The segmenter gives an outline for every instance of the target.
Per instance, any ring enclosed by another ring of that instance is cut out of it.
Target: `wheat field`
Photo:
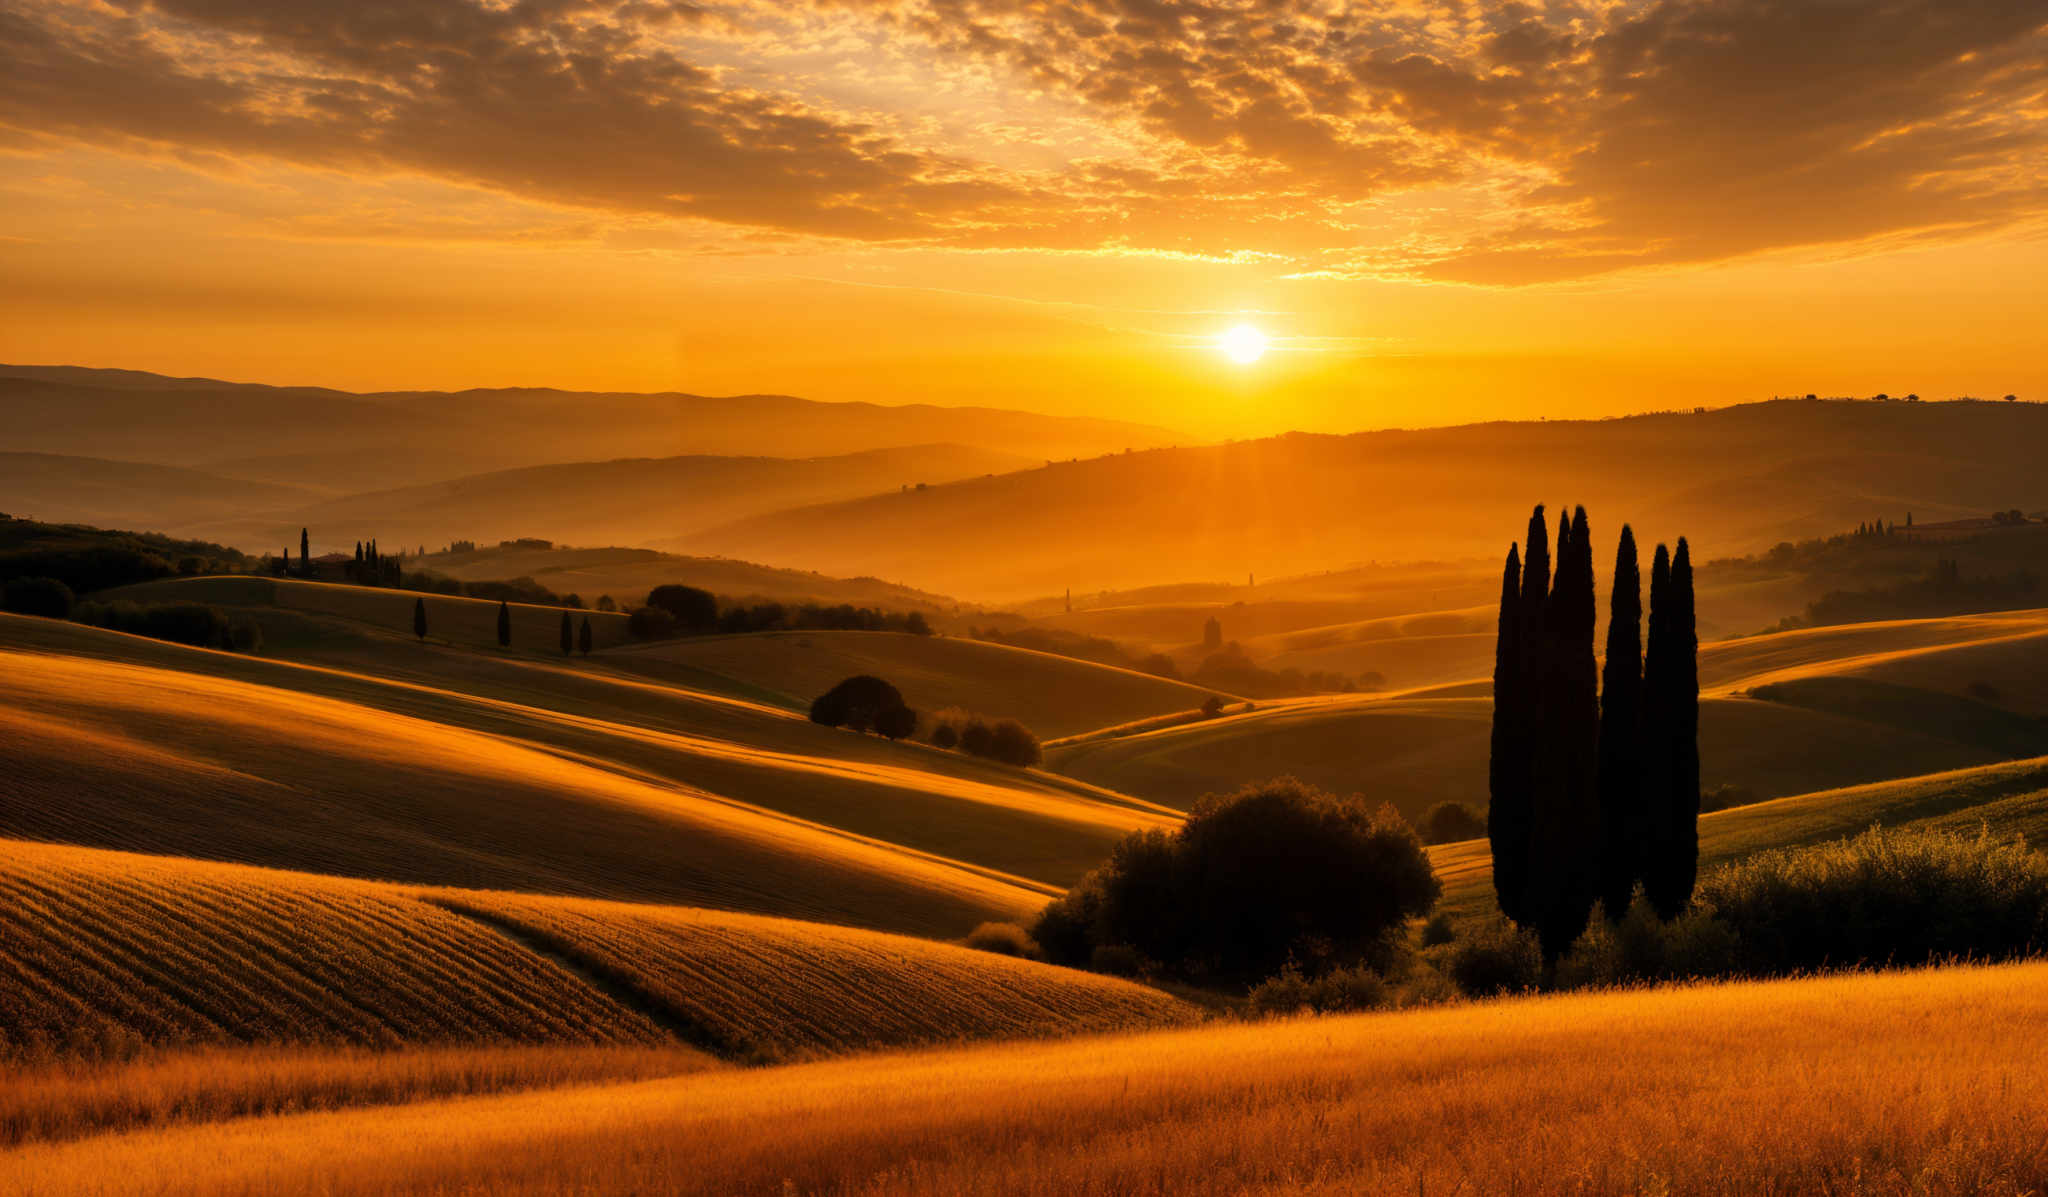
[[[0,1155],[0,1181],[41,1194],[306,1192],[389,1193],[1020,1194],[1081,1197],[1135,1194],[1687,1194],[1984,1195],[2022,1197],[2048,1185],[2048,1060],[2038,1036],[2048,1012],[2048,964],[2034,964],[1519,999],[1424,1011],[1219,1027],[1036,1045],[953,1050],[379,1109],[230,1122],[24,1147]]]

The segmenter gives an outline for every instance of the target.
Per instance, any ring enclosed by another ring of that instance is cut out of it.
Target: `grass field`
[[[2048,1061],[2037,1040],[2048,1011],[2048,964],[1517,999],[1427,1011],[1212,1028],[1040,1045],[936,1052],[380,1109],[223,1123],[21,1148],[0,1156],[0,1177],[40,1193],[319,1191],[332,1194],[642,1192],[745,1194],[1421,1194],[2028,1194],[2048,1185]]]
[[[147,1049],[253,1045],[300,1048],[498,1047],[520,1045],[696,1048],[726,1059],[761,1061],[947,1041],[1069,1034],[1185,1021],[1193,1010],[1165,993],[1127,982],[905,936],[711,911],[392,885],[178,859],[0,840],[0,1060],[120,1058]]]
[[[626,668],[644,667],[658,678],[664,665],[677,665],[725,677],[780,694],[803,706],[845,677],[865,673],[881,676],[896,685],[910,705],[926,712],[957,706],[992,716],[1017,718],[1046,739],[1198,706],[1213,692],[1175,681],[1055,655],[962,638],[875,632],[779,632],[691,639],[638,647],[611,654],[613,661]]]

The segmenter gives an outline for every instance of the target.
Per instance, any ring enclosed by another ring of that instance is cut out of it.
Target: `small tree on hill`
[[[592,631],[589,619],[586,615],[582,620],[578,636],[578,646],[582,655],[587,657],[592,649]]]
[[[916,712],[907,706],[900,705],[893,707],[885,708],[876,715],[873,729],[879,734],[892,741],[902,740],[914,734],[918,722]]]
[[[307,529],[302,527],[300,542],[300,571],[302,576],[310,576],[309,538]]]
[[[416,598],[413,616],[413,629],[417,638],[423,641],[428,629],[427,614],[423,597]]]
[[[674,618],[679,630],[686,634],[702,634],[716,631],[718,622],[718,611],[716,599],[712,594],[699,588],[682,585],[662,585],[651,590],[647,598],[647,605],[667,611]]]
[[[497,615],[497,638],[501,647],[509,647],[511,640],[511,620],[508,603],[502,600]]]
[[[826,726],[844,727],[859,731],[875,730],[886,712],[906,707],[899,690],[882,679],[869,675],[857,675],[843,680],[812,702],[809,712],[810,721]]]
[[[574,629],[571,617],[568,611],[564,610],[561,614],[559,636],[560,649],[564,655],[571,655],[574,650]]]
[[[1222,645],[1222,630],[1219,620],[1212,616],[1206,620],[1203,630],[1203,646],[1206,651],[1214,652],[1220,649]]]

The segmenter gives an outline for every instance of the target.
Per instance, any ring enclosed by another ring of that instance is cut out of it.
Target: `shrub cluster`
[[[22,577],[8,579],[0,589],[0,608],[13,613],[62,619],[70,617],[74,601],[73,591],[60,580],[47,577]]]
[[[1358,679],[1334,672],[1316,670],[1304,671],[1292,668],[1270,670],[1255,664],[1233,640],[1205,658],[1189,676],[1188,680],[1197,685],[1251,697],[1278,697],[1325,693],[1347,693],[1378,688],[1385,679],[1377,673],[1369,673]]]
[[[1040,958],[1040,949],[1027,930],[1017,924],[1002,922],[985,922],[978,925],[966,938],[965,942],[968,947],[999,954],[1032,959]]]
[[[0,516],[0,581],[37,577],[58,580],[76,594],[159,579],[180,571],[174,562],[188,562],[187,572],[211,573],[240,569],[249,564],[249,557],[237,550],[208,542],[175,539],[161,534],[100,529],[83,525],[52,524]]]
[[[248,653],[261,651],[261,629],[251,617],[232,619],[218,607],[197,603],[143,604],[122,600],[106,603],[88,602],[78,605],[74,616],[79,622],[136,635],[201,647]]]
[[[1426,812],[1421,822],[1421,832],[1425,842],[1432,845],[1458,842],[1480,838],[1486,835],[1485,817],[1465,804],[1453,801],[1445,801],[1437,804]]]
[[[663,585],[651,590],[645,605],[631,612],[628,631],[639,639],[656,639],[684,635],[726,634],[786,630],[838,630],[903,632],[918,635],[932,635],[930,623],[922,612],[894,613],[848,605],[786,604],[775,602],[736,604],[721,609],[715,596],[706,590],[682,585]]]
[[[1059,963],[1101,965],[1105,953],[1127,953],[1150,972],[1190,979],[1247,984],[1275,975],[1291,962],[1309,977],[1384,958],[1406,918],[1427,914],[1440,892],[1425,851],[1412,829],[1388,806],[1373,812],[1359,798],[1338,798],[1288,777],[1226,795],[1205,797],[1177,830],[1136,832],[1117,845],[1110,860],[1045,909],[1031,931],[1048,958]]]
[[[943,749],[957,749],[966,753],[1022,768],[1035,767],[1043,759],[1040,741],[1033,732],[1015,719],[989,720],[982,716],[956,708],[948,708],[931,717],[930,743]]]

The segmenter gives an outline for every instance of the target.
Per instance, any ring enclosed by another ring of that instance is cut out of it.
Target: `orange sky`
[[[24,0],[0,15],[0,361],[100,365],[359,389],[524,384],[1000,405],[1148,420],[1210,437],[1716,404],[1794,392],[2032,395],[2048,391],[2039,327],[2048,297],[2048,20],[2034,4],[1917,0],[1877,7],[1822,0],[1698,0],[1572,5],[1024,3],[1020,0],[668,4],[619,0],[462,0],[377,7],[321,0]],[[1275,339],[1258,364],[1228,362],[1213,339],[1243,321]]]

